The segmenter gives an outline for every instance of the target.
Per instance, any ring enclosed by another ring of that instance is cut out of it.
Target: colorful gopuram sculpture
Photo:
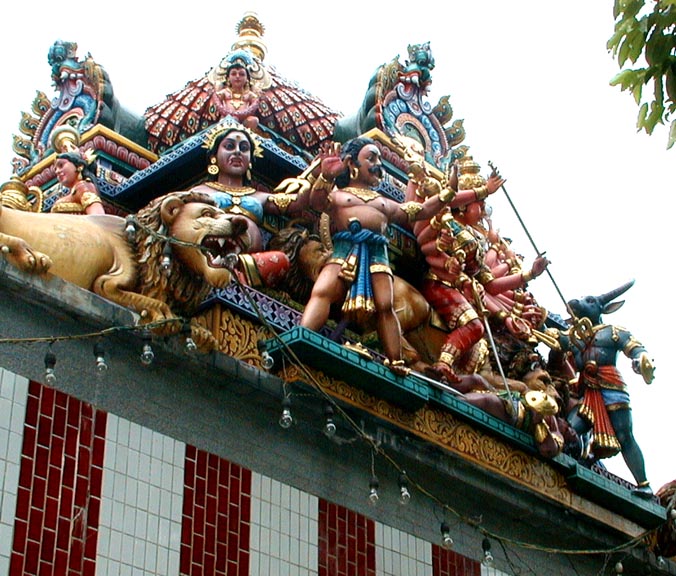
[[[528,270],[514,248],[492,225],[501,215],[489,215],[487,203],[506,181],[494,171],[484,176],[470,152],[462,120],[454,119],[448,95],[433,105],[427,100],[436,63],[429,43],[411,44],[404,64],[397,59],[376,68],[358,113],[346,118],[287,80],[265,62],[264,26],[249,12],[237,25],[237,40],[211,70],[148,108],[142,116],[128,113],[115,98],[110,77],[90,56],[80,62],[75,42],[55,42],[47,58],[59,97],[38,96],[19,126],[24,136],[15,138],[14,172],[0,189],[0,240],[3,258],[27,273],[54,274],[137,312],[142,323],[192,319],[192,330],[203,349],[213,348],[218,337],[194,317],[208,298],[224,298],[236,281],[267,301],[270,316],[283,306],[265,289],[286,289],[296,301],[295,315],[285,309],[287,323],[317,332],[331,325],[336,343],[349,331],[392,379],[420,377],[456,390],[468,403],[534,435],[540,454],[553,457],[587,431],[593,411],[584,395],[566,425],[567,397],[532,374],[545,371],[531,360],[542,341],[573,352],[582,385],[592,390],[587,357],[601,351],[605,363],[612,366],[609,343],[616,333],[623,342],[626,332],[612,328],[592,328],[597,340],[575,337],[575,331],[545,338],[543,327],[548,313],[538,303],[529,283],[547,269],[548,259],[538,255]],[[642,493],[650,494],[625,409],[609,417]],[[99,242],[97,249],[85,249],[92,237]],[[595,326],[601,319],[580,311]],[[597,459],[611,454],[595,448]],[[100,151],[93,165],[85,160]],[[169,321],[167,332],[179,329]]]

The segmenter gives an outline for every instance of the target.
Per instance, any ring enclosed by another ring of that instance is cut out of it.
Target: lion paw
[[[199,350],[206,353],[218,349],[218,342],[217,340],[211,331],[199,325],[193,324],[191,327],[191,331],[192,337],[196,344]]]
[[[47,272],[52,265],[52,260],[48,255],[33,249],[24,241],[20,239],[15,239],[13,241],[3,244],[0,250],[7,260],[9,262],[21,271],[34,274],[43,274]]]

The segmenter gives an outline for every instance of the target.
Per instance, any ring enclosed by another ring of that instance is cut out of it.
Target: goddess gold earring
[[[210,175],[214,176],[218,174],[219,172],[219,168],[217,164],[217,159],[213,155],[210,159],[210,163],[207,170]]]

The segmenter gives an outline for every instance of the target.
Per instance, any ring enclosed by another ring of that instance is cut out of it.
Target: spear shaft
[[[520,224],[531,244],[537,255],[538,256],[544,256],[545,252],[541,252],[536,245],[534,240],[520,215],[505,186],[502,183],[501,188],[505,196],[513,210]],[[573,317],[574,315],[570,309],[567,302],[559,288],[550,271],[547,267],[546,272],[550,279],[556,291],[564,304],[565,307]],[[498,170],[490,160],[488,164],[494,173],[498,174]]]

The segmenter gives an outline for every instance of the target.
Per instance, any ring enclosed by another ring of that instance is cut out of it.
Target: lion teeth
[[[224,238],[220,237],[218,238],[217,239],[218,243],[222,249],[224,247],[225,243],[226,242]]]

